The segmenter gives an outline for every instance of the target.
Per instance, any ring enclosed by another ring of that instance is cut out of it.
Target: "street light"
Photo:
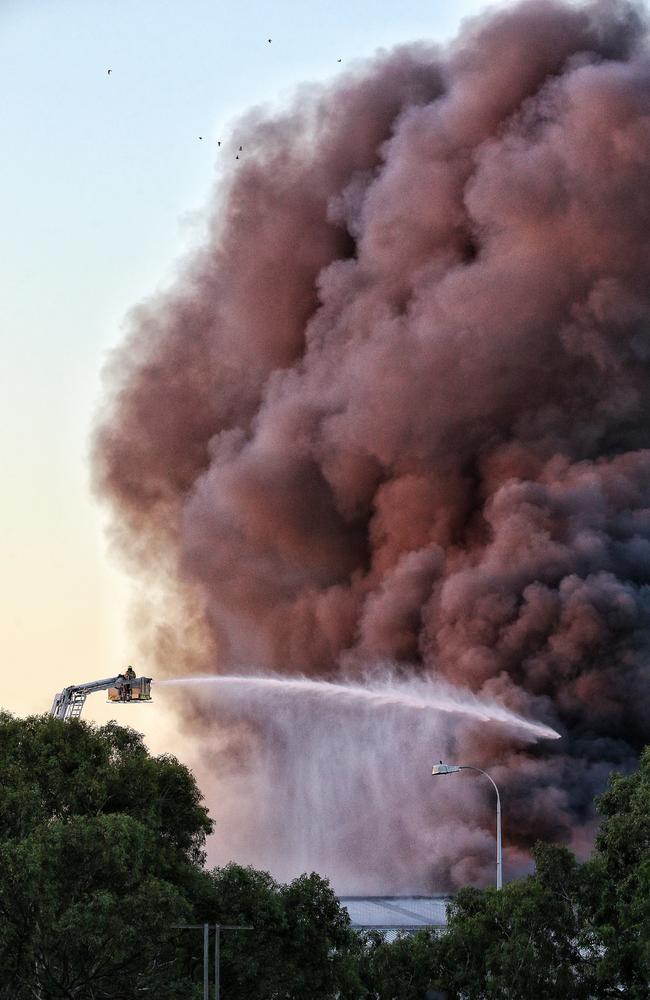
[[[432,767],[432,775],[438,775],[454,773],[466,769],[470,769],[485,775],[494,787],[496,794],[496,887],[498,890],[502,889],[502,843],[501,820],[501,808],[499,791],[497,785],[489,774],[481,769],[472,765],[457,765],[445,764],[441,761]]]

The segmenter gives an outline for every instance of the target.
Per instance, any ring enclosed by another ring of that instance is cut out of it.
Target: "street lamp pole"
[[[502,841],[501,808],[500,796],[498,788],[491,776],[485,771],[473,765],[454,765],[444,764],[441,760],[440,763],[432,767],[432,775],[436,775],[453,773],[466,769],[470,769],[486,776],[493,786],[496,794],[496,887],[498,890],[502,889],[502,876],[503,872],[502,853]]]

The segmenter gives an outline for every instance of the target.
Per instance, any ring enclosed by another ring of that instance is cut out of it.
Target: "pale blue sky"
[[[213,0],[0,0],[0,276],[0,444],[3,473],[0,495],[0,627],[4,660],[0,704],[17,711],[46,710],[56,686],[112,673],[132,656],[124,620],[129,588],[103,542],[100,513],[89,492],[87,453],[92,419],[100,397],[100,373],[108,347],[119,340],[123,317],[132,305],[172,278],[176,259],[199,238],[202,211],[222,162],[215,143],[235,116],[253,104],[282,105],[300,81],[326,80],[379,48],[422,38],[444,41],[454,33],[462,16],[484,8],[481,2],[334,0],[224,3]],[[102,708],[88,704],[90,717],[102,718]]]

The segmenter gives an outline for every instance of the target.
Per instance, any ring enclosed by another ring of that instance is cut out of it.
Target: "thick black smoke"
[[[423,44],[397,49],[327,88],[303,92],[288,113],[272,119],[252,113],[237,126],[246,154],[219,187],[209,241],[184,270],[174,291],[139,308],[110,372],[110,397],[95,443],[98,488],[114,503],[117,535],[137,570],[174,591],[146,639],[168,672],[269,670],[318,677],[361,676],[376,663],[390,661],[405,673],[434,675],[556,727],[566,734],[561,745],[533,750],[464,727],[455,752],[494,769],[503,784],[514,861],[537,836],[559,838],[586,849],[592,830],[591,800],[612,767],[628,767],[650,734],[650,74],[646,25],[636,4],[621,2],[571,4],[539,0],[474,20],[445,51]],[[435,868],[436,880],[464,878],[447,855]],[[489,838],[475,849],[478,867],[489,864]],[[402,859],[416,841],[411,830],[397,840]],[[216,715],[192,704],[209,733]],[[453,803],[435,818],[439,829],[452,822]],[[478,814],[490,830],[488,799]]]

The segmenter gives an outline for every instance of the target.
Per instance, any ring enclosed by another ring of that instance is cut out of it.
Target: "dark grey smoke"
[[[95,481],[114,506],[116,536],[134,568],[159,593],[142,628],[144,645],[163,673],[267,670],[322,678],[363,677],[376,663],[395,662],[397,673],[434,675],[562,730],[563,743],[532,748],[462,725],[451,743],[459,757],[494,768],[503,785],[512,868],[521,868],[532,839],[549,836],[588,850],[593,827],[592,799],[612,767],[630,767],[650,733],[650,245],[650,62],[641,7],[625,2],[571,4],[538,0],[474,20],[447,50],[421,44],[396,49],[328,87],[303,90],[287,114],[272,118],[253,112],[236,126],[247,154],[216,191],[209,241],[184,268],[173,291],[134,310],[129,336],[110,367],[108,400],[95,441]],[[444,807],[431,783],[397,841],[402,873],[425,825],[449,848],[422,877],[437,886],[491,873],[492,801],[474,790],[462,815],[452,794]],[[260,737],[260,718],[188,699],[184,707],[218,768],[246,770]],[[310,754],[308,723],[289,744],[269,729],[275,781],[296,755]],[[243,835],[257,861],[282,856],[283,844],[269,836],[260,813]],[[336,817],[364,810],[358,786]],[[404,879],[389,859],[383,877],[395,887]],[[425,774],[433,745],[412,750]],[[357,838],[358,854],[346,855],[363,869],[365,847]],[[478,821],[485,831],[467,847]],[[323,863],[336,872],[336,853]]]

